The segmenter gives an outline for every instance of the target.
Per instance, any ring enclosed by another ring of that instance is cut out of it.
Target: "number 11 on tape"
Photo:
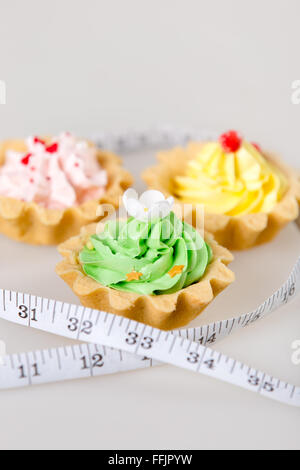
[[[288,280],[281,288],[254,311],[236,318],[192,329],[170,332],[161,331],[131,320],[104,312],[24,294],[0,290],[0,317],[13,322],[66,337],[83,341],[88,344],[7,356],[3,359],[5,363],[0,370],[0,388],[8,388],[106,374],[147,367],[158,364],[150,360],[170,364],[225,381],[256,392],[284,403],[300,407],[300,389],[269,376],[205,346],[216,341],[238,329],[253,323],[271,313],[282,305],[289,303],[297,294],[300,288],[300,259]]]

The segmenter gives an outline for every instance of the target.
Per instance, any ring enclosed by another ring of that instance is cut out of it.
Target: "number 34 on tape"
[[[161,331],[131,320],[104,312],[88,309],[84,307],[0,289],[0,318],[22,325],[76,340],[84,341],[84,344],[5,356],[0,367],[0,389],[4,389],[108,374],[151,367],[164,363],[170,364],[234,384],[286,404],[300,407],[300,388],[289,384],[254,369],[208,347],[207,346],[263,318],[289,302],[300,292],[300,258],[286,283],[254,311],[226,321],[222,321],[196,328],[167,332]]]

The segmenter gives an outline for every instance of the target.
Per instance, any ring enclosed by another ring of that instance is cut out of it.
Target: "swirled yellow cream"
[[[226,134],[224,134],[217,143],[206,143],[196,156],[189,162],[184,176],[176,177],[174,183],[174,193],[182,202],[198,204],[204,204],[207,212],[217,214],[225,214],[231,216],[239,216],[252,213],[269,213],[282,198],[288,187],[287,179],[281,171],[266,159],[255,145],[241,140],[239,144],[231,148],[226,147]]]

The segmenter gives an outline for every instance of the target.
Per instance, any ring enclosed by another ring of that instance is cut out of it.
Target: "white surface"
[[[300,6],[298,0],[206,0],[153,0],[149,2],[138,0],[88,0],[25,0],[0,0],[0,79],[7,83],[7,104],[0,106],[0,135],[4,137],[60,132],[63,128],[85,136],[104,129],[114,130],[169,122],[175,124],[218,129],[235,127],[251,138],[283,154],[290,163],[299,166],[299,129],[300,106],[291,105],[291,82],[299,78],[299,20]],[[231,386],[168,367],[149,371],[1,393],[0,408],[1,423],[0,444],[1,449],[40,448],[190,448],[205,449],[228,448],[300,448],[299,427],[299,410],[282,406]],[[248,311],[259,303],[285,280],[299,253],[299,234],[292,225],[272,244],[238,255],[233,265],[237,278],[236,284],[218,298],[198,322],[204,323]],[[300,368],[291,364],[291,342],[300,338],[299,298],[292,306],[216,345],[217,349],[295,384],[300,385]],[[34,248],[16,244],[0,236],[1,263],[0,286],[76,302],[68,287],[54,274],[54,267],[59,258],[54,248]],[[66,340],[1,322],[0,339],[6,340],[8,353],[64,344]],[[126,163],[137,175],[150,160],[144,154],[135,159],[127,157]]]

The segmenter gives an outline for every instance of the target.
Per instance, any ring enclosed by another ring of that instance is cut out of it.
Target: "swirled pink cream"
[[[54,138],[49,144],[36,137],[29,137],[26,141],[28,151],[23,154],[11,150],[7,151],[4,165],[0,169],[0,196],[17,199],[27,202],[34,202],[48,209],[63,209],[81,204],[89,200],[101,198],[107,185],[107,173],[101,167],[97,159],[97,149],[90,146],[87,142],[77,139],[69,133],[63,133],[58,138]]]

